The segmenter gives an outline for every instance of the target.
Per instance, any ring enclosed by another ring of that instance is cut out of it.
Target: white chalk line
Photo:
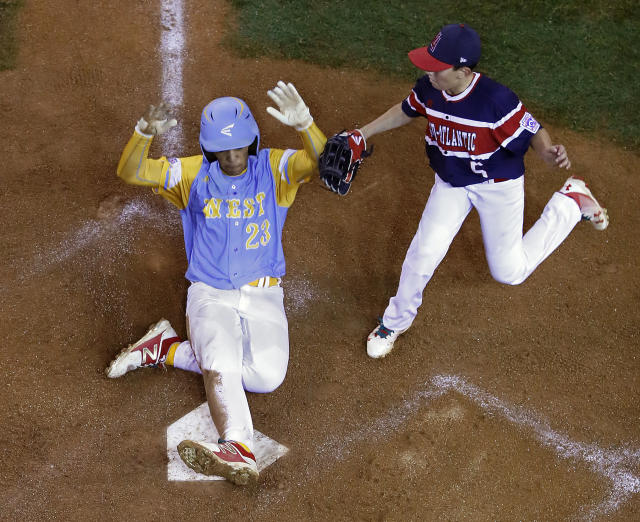
[[[350,457],[364,443],[383,442],[427,403],[450,392],[457,392],[473,402],[490,414],[499,415],[512,423],[531,430],[538,441],[544,446],[551,448],[559,458],[584,462],[596,473],[610,481],[611,485],[610,493],[601,503],[590,509],[585,506],[581,510],[583,520],[591,520],[600,515],[609,515],[617,510],[634,495],[640,492],[640,479],[632,470],[640,464],[640,448],[627,447],[612,449],[604,449],[595,444],[587,444],[573,441],[567,436],[552,429],[547,421],[542,419],[533,412],[511,405],[471,384],[461,377],[454,375],[437,375],[427,382],[422,390],[415,392],[411,398],[392,408],[384,415],[345,435],[335,433],[316,448],[316,455],[323,463],[323,471],[329,467],[331,461],[340,462]],[[304,472],[305,476],[299,478],[298,485],[302,485],[315,478],[320,470],[308,468]],[[273,493],[260,500],[265,504],[286,500],[286,496]]]
[[[138,224],[165,232],[174,232],[181,229],[180,220],[177,212],[159,210],[154,208],[142,199],[135,199],[126,203],[118,216],[112,219],[96,220],[89,220],[80,225],[78,229],[68,235],[53,247],[47,247],[40,244],[40,249],[34,256],[30,263],[22,266],[19,276],[23,279],[43,272],[55,265],[61,264],[80,252],[89,248],[93,248],[96,244],[108,244],[114,249],[126,252],[131,250],[131,236],[134,228]]]
[[[119,216],[111,220],[90,220],[84,223],[74,232],[62,240],[55,248],[42,248],[36,254],[30,264],[21,266],[18,276],[23,279],[41,273],[54,265],[62,263],[79,252],[100,242],[117,240],[117,244],[121,250],[128,250],[128,238],[124,237],[122,227],[138,218],[144,219],[145,223],[155,228],[166,229],[167,224],[172,230],[179,221],[176,213],[169,219],[166,214],[153,211],[149,205],[140,200],[134,200],[126,204]],[[174,111],[180,110],[183,104],[183,67],[185,51],[184,21],[182,0],[163,0],[161,7],[161,36],[159,47],[162,63],[162,79],[161,92],[162,100],[168,103]],[[177,155],[181,149],[183,132],[179,124],[161,137],[166,156]]]
[[[459,376],[449,375],[434,376],[431,382],[438,389],[445,391],[455,391],[470,399],[488,412],[499,414],[510,422],[531,429],[537,438],[543,445],[551,448],[560,458],[581,461],[588,464],[593,471],[610,480],[612,485],[609,496],[601,503],[585,514],[585,518],[590,520],[599,515],[607,515],[615,511],[633,495],[640,492],[640,478],[631,471],[640,464],[639,454],[640,450],[631,448],[604,449],[594,444],[587,444],[573,441],[567,436],[552,429],[547,421],[539,418],[533,413],[521,408],[514,407],[467,382]]]
[[[162,79],[161,92],[162,100],[171,106],[172,116],[177,117],[183,105],[183,71],[185,52],[184,13],[182,0],[163,0],[161,8],[161,23],[162,31],[159,48],[162,62]],[[178,125],[161,136],[164,152],[168,156],[177,156],[181,153],[183,146],[183,128],[178,116]]]
[[[143,226],[146,230],[151,229],[169,235],[182,234],[182,226],[179,213],[167,203],[165,208],[160,208],[150,205],[146,199],[136,198],[126,203],[118,215],[112,218],[99,220],[92,219],[81,223],[78,227],[53,246],[40,243],[38,249],[29,263],[20,262],[20,272],[18,277],[22,280],[39,275],[56,266],[64,263],[75,256],[90,249],[95,251],[95,260],[100,256],[117,257],[124,254],[135,254],[135,246],[133,240],[136,230]],[[293,316],[306,313],[311,303],[328,298],[326,292],[320,292],[312,282],[305,278],[297,278],[286,282],[286,306],[289,314]],[[89,269],[90,259],[83,259],[84,269]]]
[[[303,277],[284,278],[283,284],[285,295],[285,307],[287,311],[287,316],[293,317],[303,315],[307,313],[311,304],[318,303],[330,299],[329,295],[310,279],[306,278],[306,274],[302,274]]]

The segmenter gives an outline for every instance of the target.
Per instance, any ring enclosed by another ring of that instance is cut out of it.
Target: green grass
[[[245,56],[270,56],[287,59],[297,59],[329,66],[376,70],[411,82],[421,73],[407,60],[406,53],[413,48],[427,44],[443,24],[465,21],[480,33],[483,44],[483,56],[478,69],[513,89],[530,109],[543,121],[558,123],[614,141],[625,147],[638,149],[640,145],[640,105],[636,87],[640,72],[640,3],[636,0],[583,0],[579,2],[556,0],[520,0],[498,2],[414,0],[394,2],[387,0],[262,0],[230,0],[237,11],[231,42]]]
[[[18,11],[22,4],[22,0],[0,0],[0,70],[12,69],[15,65],[17,50],[17,43],[15,37],[15,26]]]

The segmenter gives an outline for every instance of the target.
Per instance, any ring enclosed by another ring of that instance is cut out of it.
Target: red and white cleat
[[[259,475],[254,454],[242,443],[235,441],[227,441],[220,439],[218,443],[196,442],[187,439],[178,444],[178,453],[185,464],[195,471],[202,474],[220,476],[237,485],[246,485],[256,483]]]
[[[181,341],[167,320],[161,319],[158,323],[151,325],[146,334],[138,341],[123,349],[114,359],[105,371],[107,377],[112,378],[120,377],[130,371],[143,367],[162,366],[166,360],[169,349],[173,343]]]
[[[588,221],[598,230],[603,230],[607,228],[609,221],[607,209],[602,207],[595,198],[584,181],[575,177],[569,177],[559,192],[573,199],[578,205],[582,214],[582,219]]]

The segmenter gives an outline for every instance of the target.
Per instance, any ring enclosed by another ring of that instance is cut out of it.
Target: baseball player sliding
[[[522,283],[551,252],[562,242],[581,219],[589,220],[596,229],[603,230],[608,226],[607,211],[601,207],[583,181],[573,177],[568,178],[559,192],[554,193],[539,219],[523,237],[524,183],[524,155],[530,146],[549,165],[569,170],[571,163],[564,146],[553,144],[548,133],[526,109],[515,94],[506,87],[472,70],[482,56],[480,38],[472,28],[463,24],[445,25],[429,45],[409,52],[410,61],[428,74],[418,80],[407,98],[370,123],[351,133],[351,137],[368,139],[377,134],[409,123],[416,117],[426,117],[426,152],[435,174],[435,181],[416,232],[404,260],[397,292],[391,299],[379,323],[367,338],[367,354],[374,358],[383,357],[390,352],[398,336],[410,327],[421,304],[424,289],[471,209],[475,208],[479,214],[486,256],[492,276],[499,282],[513,285]],[[354,154],[366,147],[366,143],[360,143]]]
[[[188,340],[181,340],[166,319],[157,323],[137,342],[124,349],[105,370],[108,377],[115,378],[137,368],[166,364],[202,374],[211,415],[221,439],[217,441],[182,441],[178,447],[179,455],[186,464],[199,473],[222,476],[233,483],[243,485],[256,481],[258,477],[255,457],[252,452],[253,426],[245,391],[265,393],[275,390],[285,378],[289,352],[287,319],[285,315],[280,278],[286,273],[281,236],[285,218],[301,184],[310,179],[326,141],[325,136],[315,124],[307,106],[291,83],[280,82],[268,94],[279,107],[266,110],[281,122],[296,129],[302,141],[303,150],[260,149],[260,131],[247,103],[238,98],[226,97],[213,100],[202,110],[199,142],[202,154],[180,158],[147,159],[152,138],[170,129],[177,121],[168,119],[165,106],[151,107],[147,115],[138,121],[133,135],[124,149],[118,167],[118,174],[126,183],[149,187],[180,209],[188,264],[186,277],[191,283],[188,291],[186,312]]]

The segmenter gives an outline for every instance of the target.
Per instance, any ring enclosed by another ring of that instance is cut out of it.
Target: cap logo
[[[235,123],[233,123],[221,129],[220,133],[230,137],[232,137],[231,130],[234,127]]]
[[[429,50],[433,53],[440,40],[442,36],[442,32],[439,32],[434,38],[431,43],[429,47]]]

